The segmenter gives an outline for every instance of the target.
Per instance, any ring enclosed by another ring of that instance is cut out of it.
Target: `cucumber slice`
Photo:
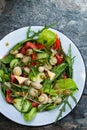
[[[10,63],[10,68],[13,68],[18,65],[19,61],[18,59],[13,59]]]
[[[22,99],[24,98],[17,98],[15,99],[14,100],[14,105],[17,110],[24,113],[25,112],[27,112],[31,110],[32,106],[32,104],[27,100]]]
[[[49,57],[48,53],[44,52],[40,53],[37,54],[37,59],[42,59],[49,58]]]
[[[24,117],[25,121],[30,121],[35,118],[35,117],[37,113],[37,108],[35,107],[33,107],[30,111],[29,113],[24,113]]]

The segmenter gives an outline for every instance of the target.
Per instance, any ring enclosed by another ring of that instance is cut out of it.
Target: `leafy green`
[[[3,81],[4,73],[4,72],[1,68],[0,73],[0,82],[2,82]]]
[[[73,74],[73,68],[74,58],[76,57],[72,57],[72,56],[71,43],[69,46],[68,53],[68,54],[65,58],[66,63],[67,61],[68,66],[67,73],[68,77],[72,78]]]
[[[16,59],[12,59],[10,62],[10,68],[13,68],[19,64],[19,59],[15,58]]]
[[[37,42],[42,44],[46,46],[47,47],[49,47],[53,45],[56,40],[56,34],[50,30],[47,29],[43,30],[43,31],[39,36]]]
[[[49,58],[49,57],[48,53],[44,52],[39,53],[37,54],[37,58],[38,60],[42,59]]]
[[[46,78],[43,84],[43,88],[42,88],[45,93],[45,90],[48,94],[48,91],[51,95],[54,94],[55,96],[55,92],[51,92],[54,90],[51,90],[53,86],[52,83],[56,81],[54,80],[58,80],[57,79],[65,70],[67,66],[67,64],[65,63],[63,63],[58,66],[54,67],[54,69],[52,70],[55,74],[55,78],[54,76],[53,80],[47,79]]]
[[[36,116],[37,112],[37,108],[35,107],[33,107],[28,113],[24,113],[24,117],[25,121],[30,121]]]
[[[60,77],[62,73],[66,70],[67,66],[67,64],[65,63],[63,63],[59,65],[54,67],[52,71],[55,73],[55,76],[53,80],[52,81],[53,83],[55,79],[56,80],[58,77],[59,79],[59,75]]]
[[[59,108],[59,112],[57,117],[55,121],[55,123],[60,119],[58,118],[62,117],[62,113],[66,111],[66,106],[67,104],[72,111],[72,107],[68,100],[70,97],[72,98],[76,105],[77,103],[77,101],[73,94],[70,95],[66,96],[62,102],[58,107]]]
[[[30,25],[27,32],[27,34],[26,39],[23,40],[16,44],[12,49],[14,51],[18,49],[24,45],[27,41],[32,41],[37,40],[38,37],[43,30],[44,30],[52,27],[56,24],[58,23],[54,23],[52,24],[43,26],[45,27],[40,30],[36,32],[32,31]]]
[[[0,68],[0,82],[9,81],[10,77],[9,79],[9,72],[8,74],[9,70],[5,69],[7,70],[4,71],[3,67],[1,70]]]
[[[61,79],[57,80],[57,83],[60,88],[64,90],[68,90],[66,89],[71,90],[72,94],[73,93],[78,89],[76,84],[73,79],[69,78],[65,79]]]
[[[38,76],[36,75],[40,72],[38,72],[38,68],[36,67],[32,67],[30,72],[29,75],[29,79],[33,81],[34,81],[34,79]]]
[[[3,59],[2,57],[1,61],[6,64],[10,63],[11,60],[14,59],[14,55],[10,54],[6,55]]]
[[[51,110],[56,108],[57,106],[57,105],[52,103],[48,103],[46,104],[40,104],[38,107],[38,111],[40,112],[46,110]]]
[[[29,25],[27,32],[27,37],[26,38],[28,39],[31,31],[31,27]]]
[[[51,104],[40,104],[38,107],[38,111],[40,112],[44,110],[46,110],[46,108]]]

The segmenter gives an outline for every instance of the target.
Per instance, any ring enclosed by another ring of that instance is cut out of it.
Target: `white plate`
[[[36,117],[32,121],[28,122],[24,121],[24,120],[21,113],[16,110],[12,105],[10,105],[5,101],[3,95],[2,97],[1,89],[0,92],[0,112],[5,116],[11,120],[15,122],[23,125],[32,126],[39,126],[46,125],[50,124],[54,122],[58,114],[59,110],[57,109],[52,110],[47,112],[42,112],[38,113]],[[85,70],[85,66],[81,55],[79,51],[72,41],[63,34],[56,30],[52,29],[59,37],[61,41],[62,45],[63,48],[66,54],[68,53],[69,44],[71,44],[72,50],[72,55],[75,56],[76,56],[73,68],[73,78],[77,85],[79,89],[75,94],[74,96],[76,97],[77,101],[77,103],[80,99],[83,92],[84,87],[85,83],[86,75]],[[13,32],[12,32],[4,37],[0,42],[0,58],[2,58],[8,51],[10,49],[16,44],[21,41],[25,39],[26,38],[26,34],[28,27],[24,27],[24,28],[19,29]],[[61,119],[67,115],[67,114],[71,112],[70,108],[67,106],[66,105],[66,110],[62,115]],[[72,99],[70,98],[69,97],[69,101],[73,109],[76,105]],[[35,31],[42,28],[41,26],[32,26],[31,29]],[[7,45],[6,47],[6,43],[9,43],[8,47]]]

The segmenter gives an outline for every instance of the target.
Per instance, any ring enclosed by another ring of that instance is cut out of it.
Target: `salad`
[[[47,111],[54,109],[58,107],[58,110],[60,107],[60,111],[58,114],[56,121],[62,116],[62,112],[66,111],[65,110],[66,105],[68,105],[72,110],[72,108],[68,100],[69,97],[72,97],[75,102],[76,103],[77,103],[76,98],[75,100],[74,94],[78,89],[77,85],[76,84],[73,79],[73,68],[74,58],[76,57],[72,57],[71,50],[71,45],[70,45],[68,50],[68,54],[65,54],[62,47],[61,41],[58,36],[58,35],[54,33],[50,28],[49,30],[49,26],[45,26],[42,30],[40,30],[37,32],[33,32],[30,26],[28,29],[26,33],[26,39],[18,43],[12,48],[9,50],[8,54],[3,57],[0,61],[0,75],[1,89],[4,96],[6,102],[12,105],[21,113],[22,113],[25,121],[30,121],[34,119],[38,112]]]

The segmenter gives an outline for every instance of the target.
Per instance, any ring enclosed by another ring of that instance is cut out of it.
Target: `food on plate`
[[[68,105],[72,110],[72,108],[68,100],[69,97],[72,97],[76,104],[76,98],[75,100],[74,94],[78,89],[77,85],[76,84],[73,79],[73,69],[74,57],[72,57],[71,45],[70,44],[68,54],[65,53],[62,47],[61,41],[58,35],[50,29],[46,27],[45,27],[37,32],[33,32],[29,26],[27,33],[26,39],[18,43],[13,47],[9,50],[8,54],[1,59],[0,60],[0,76],[1,88],[3,93],[5,97],[6,102],[14,106],[18,111],[22,113],[24,118],[26,121],[30,121],[34,119],[38,112],[47,111],[57,108],[57,107],[62,105],[62,106],[59,113],[58,114],[57,120],[62,116],[62,112],[65,110],[65,106]]]

